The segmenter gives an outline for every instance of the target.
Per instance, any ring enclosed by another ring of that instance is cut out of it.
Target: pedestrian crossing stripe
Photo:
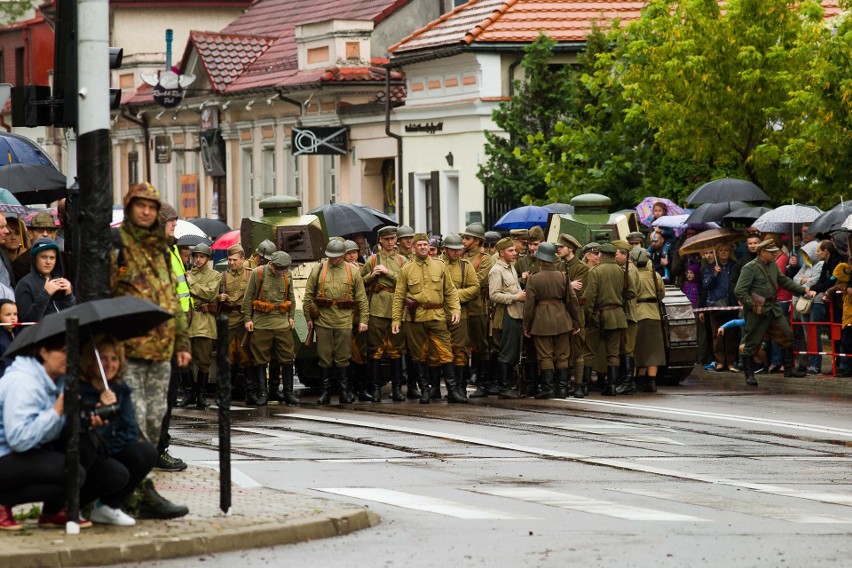
[[[389,489],[365,487],[352,487],[348,488],[314,488],[312,490],[370,501],[378,502],[402,508],[427,512],[463,519],[474,520],[533,520],[535,517],[504,512],[476,507],[449,500],[414,494]]]
[[[711,522],[707,519],[692,516],[595,499],[589,497],[564,493],[536,488],[519,487],[472,488],[468,491],[513,499],[565,509],[636,521]]]

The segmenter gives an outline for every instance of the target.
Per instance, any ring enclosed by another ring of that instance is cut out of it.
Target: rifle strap
[[[261,301],[265,301],[263,297],[263,289],[262,285],[263,281],[264,266],[259,266],[256,273],[258,282],[258,289],[259,293],[257,298]],[[288,297],[288,292],[287,294],[289,284],[287,272],[283,275],[284,281],[284,298]]]
[[[321,281],[320,286],[320,297],[325,298],[325,285],[328,269],[329,261],[323,262],[323,266],[320,277]],[[352,279],[350,263],[343,261],[347,274],[347,291],[344,299],[350,299],[350,297],[352,286]]]

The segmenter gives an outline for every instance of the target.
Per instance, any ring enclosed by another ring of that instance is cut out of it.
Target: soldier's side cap
[[[571,247],[574,251],[578,250],[582,248],[580,242],[576,238],[569,234],[563,233],[559,235],[557,245]]]
[[[525,229],[513,229],[509,231],[511,239],[517,240],[521,240],[525,241],[529,239],[529,230]]]
[[[191,254],[204,254],[211,258],[212,254],[210,247],[204,243],[199,243],[191,248]]]
[[[616,252],[616,247],[611,243],[605,243],[601,245],[600,245],[599,249],[601,253],[606,254],[610,254],[614,255]]]
[[[340,240],[334,239],[327,244],[325,253],[328,258],[336,258],[342,256],[346,252],[346,248],[344,242]]]
[[[419,241],[429,241],[429,236],[425,233],[420,232],[413,235],[413,243],[417,243]]]
[[[244,250],[241,245],[237,244],[233,245],[227,249],[227,253],[229,256],[235,254],[244,254]]]
[[[533,226],[535,227],[530,228],[528,232],[528,236],[529,240],[538,241],[543,241],[545,237],[542,228],[538,226]]]
[[[466,226],[462,235],[480,239],[485,240],[485,226],[481,223],[476,222],[470,224]]]
[[[772,239],[767,239],[759,243],[756,248],[758,252],[762,251],[775,252],[779,251],[779,248]]]
[[[547,242],[541,244],[538,248],[534,254],[535,257],[542,261],[551,263],[555,261],[555,246],[551,243]]]
[[[272,253],[270,263],[274,266],[280,268],[287,267],[291,265],[291,257],[286,252],[282,251],[277,251]]]
[[[415,233],[413,228],[406,225],[402,225],[397,228],[397,234],[398,238],[404,238],[413,237]]]
[[[616,240],[611,242],[612,245],[618,250],[622,250],[629,251],[632,247],[627,241],[623,240]]]
[[[348,253],[349,252],[356,251],[360,252],[360,248],[358,244],[351,240],[345,240],[344,244],[346,248],[346,252]]]
[[[51,214],[43,211],[36,214],[26,227],[31,228],[39,228],[55,230],[57,228],[54,222]]]
[[[598,243],[593,241],[588,243],[583,247],[582,252],[584,254],[588,253],[590,251],[599,251],[601,245]]]
[[[514,246],[514,242],[512,238],[507,237],[502,239],[496,243],[495,248],[498,252],[510,247]]]
[[[380,238],[388,236],[393,236],[398,234],[398,228],[394,226],[391,225],[380,228],[377,233],[378,237]]]
[[[645,239],[644,234],[638,231],[634,231],[629,233],[626,237],[627,243],[631,243],[635,241],[637,242],[644,243]]]

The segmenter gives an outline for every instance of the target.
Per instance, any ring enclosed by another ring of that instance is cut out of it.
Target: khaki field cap
[[[616,247],[611,243],[605,243],[601,245],[600,245],[599,249],[602,254],[607,254],[614,255],[616,251]]]
[[[342,256],[346,251],[346,247],[344,242],[337,239],[335,239],[330,241],[327,245],[325,253],[328,258],[336,258]]]
[[[615,240],[610,243],[618,250],[631,251],[632,247],[627,241],[621,240]]]
[[[459,250],[464,248],[461,237],[454,233],[452,233],[443,238],[443,247],[450,249]]]
[[[281,268],[287,267],[291,265],[291,258],[286,252],[282,251],[277,251],[272,253],[270,262],[274,267]]]
[[[543,241],[545,237],[542,228],[538,226],[535,226],[528,230],[528,236],[529,240],[536,241]]]
[[[571,235],[565,233],[561,233],[558,239],[557,245],[562,246],[566,246],[571,248],[576,251],[582,248],[580,242],[576,238]]]
[[[506,237],[497,242],[495,248],[498,252],[510,247],[514,246],[514,242],[512,238]]]
[[[476,222],[468,225],[464,230],[461,236],[467,236],[484,240],[485,238],[485,227],[480,223]]]
[[[640,243],[644,243],[645,237],[643,233],[636,231],[629,233],[626,237],[627,242],[632,244],[632,243],[636,242]]]
[[[390,236],[397,235],[398,231],[397,227],[393,226],[385,226],[378,230],[377,234],[379,238]]]
[[[402,238],[413,237],[415,233],[412,227],[406,225],[398,226],[397,233],[398,238]]]
[[[191,248],[191,254],[204,254],[211,258],[212,254],[210,247],[207,244],[203,243],[199,243]]]
[[[555,262],[555,245],[549,242],[545,242],[540,245],[534,254],[535,257],[542,261],[547,262]]]
[[[772,252],[776,252],[780,250],[779,248],[772,239],[766,239],[756,246],[756,250],[759,252],[763,251]]]
[[[277,248],[274,243],[270,240],[266,239],[259,244],[256,250],[256,253],[266,260],[271,260],[272,253],[276,252]]]
[[[600,244],[596,242],[590,242],[585,245],[582,250],[582,254],[585,254],[591,251],[600,251]]]
[[[529,238],[529,231],[526,229],[511,229],[510,232],[510,237],[515,240],[523,241],[527,241]]]
[[[413,235],[413,240],[412,244],[415,244],[420,241],[425,241],[429,242],[429,238],[427,234],[420,232],[422,233],[417,233]]]
[[[229,256],[235,254],[241,253],[244,254],[244,250],[241,245],[237,244],[233,245],[227,249],[227,253]]]
[[[32,229],[58,229],[54,223],[52,215],[47,212],[40,212],[34,216],[27,226]]]

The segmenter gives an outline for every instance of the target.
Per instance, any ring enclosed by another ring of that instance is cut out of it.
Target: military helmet
[[[496,231],[487,231],[484,235],[485,244],[492,247],[501,239],[500,233]]]
[[[131,202],[135,199],[147,199],[155,202],[159,208],[161,205],[161,196],[159,191],[154,186],[147,182],[143,182],[132,186],[125,195],[123,201],[123,205],[126,213]]]
[[[483,224],[478,222],[475,222],[470,224],[464,229],[463,236],[467,236],[480,239],[485,241],[485,228]]]
[[[290,266],[292,262],[291,257],[286,252],[282,251],[276,251],[271,254],[270,264],[271,264],[275,267],[282,268]]]
[[[358,244],[351,240],[345,240],[344,243],[345,248],[345,252],[351,252],[353,251],[360,252],[360,248]]]
[[[455,233],[449,233],[443,240],[443,247],[450,249],[459,250],[464,248],[461,237]]]
[[[336,258],[342,256],[346,251],[346,246],[343,241],[337,240],[332,240],[327,244],[325,253],[328,258]]]
[[[541,243],[534,254],[534,256],[540,260],[547,262],[555,262],[555,253],[556,255],[555,247],[552,243],[546,242],[545,243]]]
[[[401,239],[404,238],[413,237],[415,233],[414,229],[407,225],[400,225],[397,230],[397,237]]]
[[[210,248],[207,244],[203,243],[199,243],[191,248],[191,254],[203,254],[209,256],[207,257],[212,257],[212,253]]]
[[[270,240],[266,239],[259,244],[256,250],[256,253],[269,262],[271,259],[271,255],[278,250],[274,243]]]

